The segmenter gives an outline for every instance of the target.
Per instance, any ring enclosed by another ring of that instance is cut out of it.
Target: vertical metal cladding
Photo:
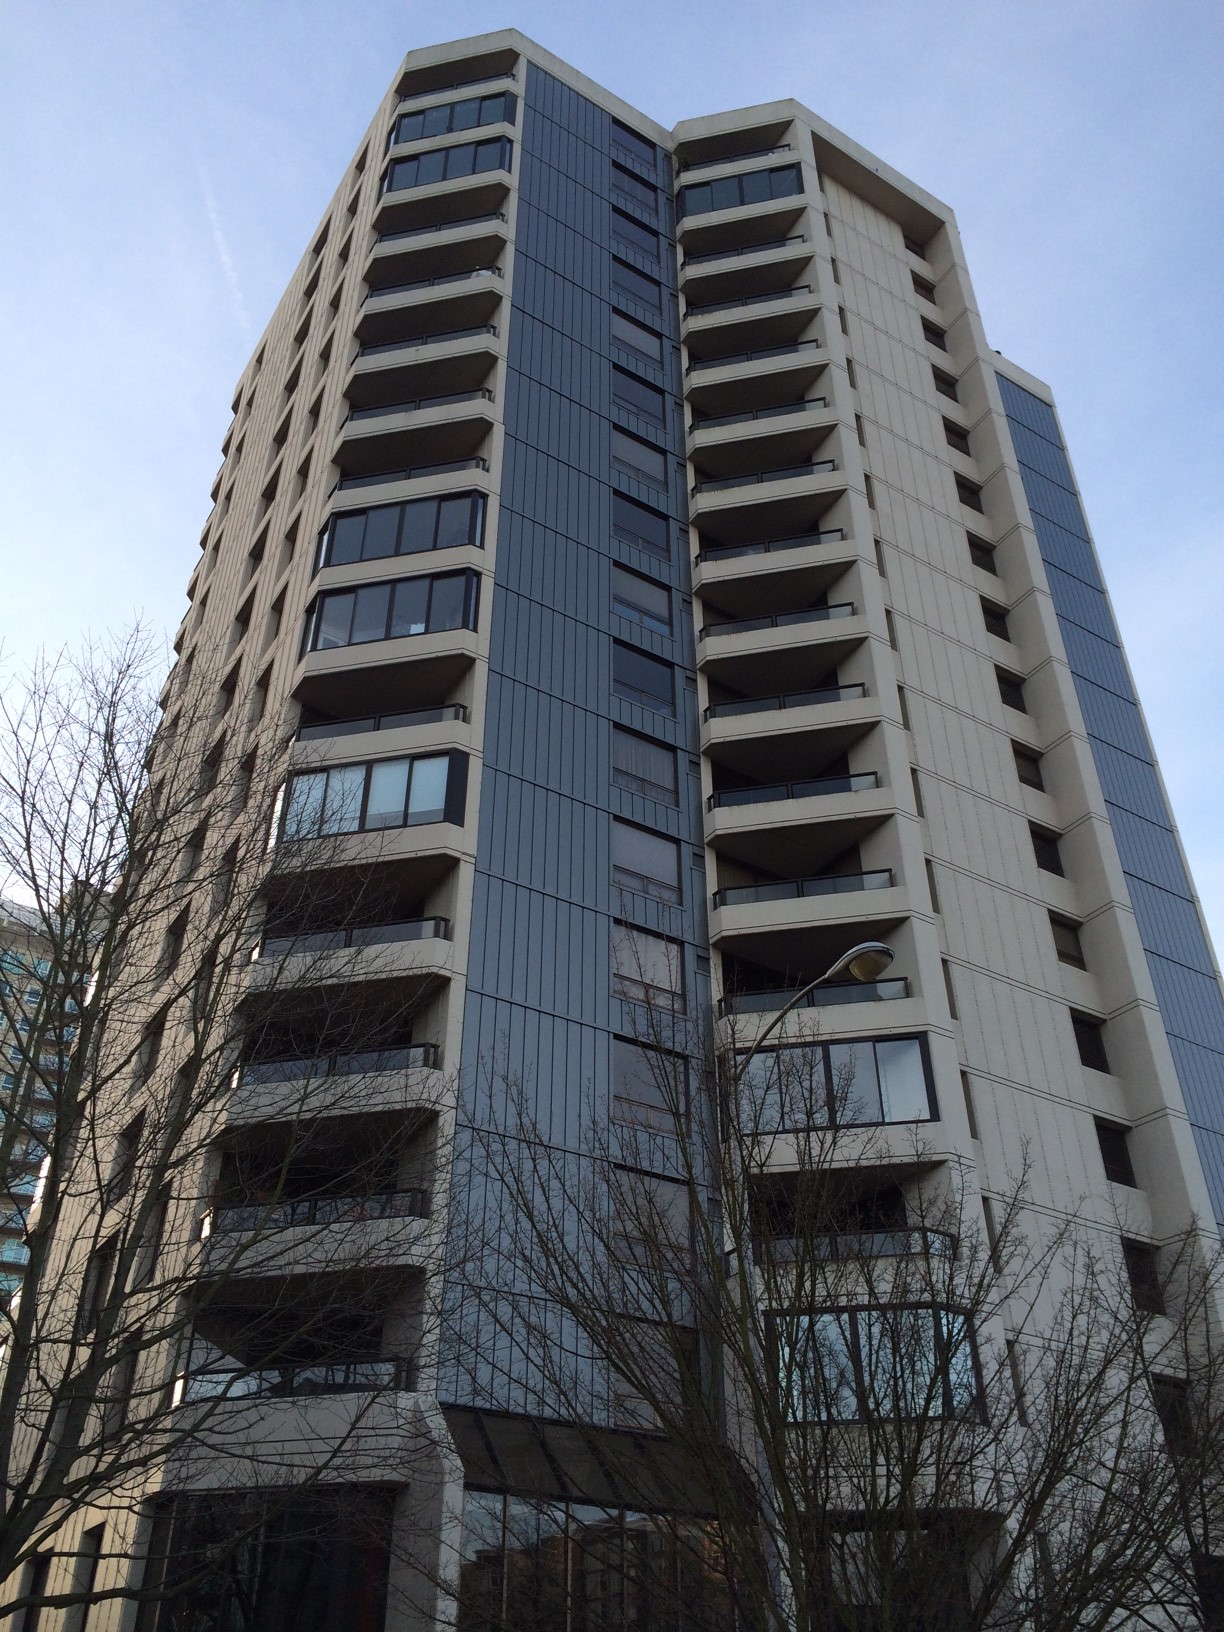
[[[1153,756],[1055,416],[1047,403],[1003,376],[997,376],[1027,499],[1161,1013],[1218,1220],[1224,1228],[1224,999],[1154,764]]]
[[[526,73],[505,402],[505,452],[491,626],[486,728],[461,1072],[466,1110],[457,1136],[453,1211],[466,1219],[490,1211],[476,1175],[471,1117],[500,1122],[513,1084],[530,1099],[538,1125],[578,1161],[591,1145],[590,1117],[609,1125],[611,1038],[634,1027],[612,990],[611,945],[615,919],[628,919],[684,942],[685,986],[693,1006],[699,990],[698,949],[704,946],[704,876],[694,870],[701,842],[698,743],[680,395],[679,327],[670,167],[662,150],[653,163],[618,144],[609,114],[530,63]],[[685,864],[682,906],[627,895],[611,883],[611,825],[616,813],[678,839]],[[613,722],[676,747],[680,774],[679,803],[658,803],[612,784]],[[675,714],[669,717],[614,696],[611,676],[614,639],[675,664]],[[440,1394],[451,1403],[514,1410],[541,1409],[531,1378],[515,1377],[513,1361],[474,1380],[454,1358],[443,1369]],[[611,585],[614,561],[671,585],[672,634],[665,634],[613,614]],[[669,558],[614,537],[611,499],[617,490],[668,516]],[[665,424],[644,420],[613,402],[614,363],[665,392]],[[613,463],[612,432],[618,426],[661,451],[666,474],[658,486]],[[617,309],[662,334],[660,363],[619,348],[612,339],[612,312]],[[641,305],[613,288],[614,257],[660,284],[659,309]],[[613,208],[659,232],[658,261],[613,234]],[[622,191],[627,173],[658,188],[658,216]]]

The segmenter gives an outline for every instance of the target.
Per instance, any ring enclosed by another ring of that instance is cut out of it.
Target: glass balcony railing
[[[764,484],[791,479],[800,479],[817,474],[829,473],[837,469],[836,461],[829,459],[788,467],[781,467],[765,471],[739,474],[720,478],[707,478],[697,481],[690,491],[694,495],[744,486]]]
[[[428,1043],[338,1054],[304,1057],[286,1057],[246,1063],[239,1068],[238,1083],[242,1087],[342,1076],[392,1073],[425,1068],[436,1068],[440,1062],[440,1050],[437,1044]]]
[[[382,730],[389,730],[447,721],[467,722],[469,712],[464,704],[451,704],[436,707],[304,724],[299,727],[296,737],[298,741],[322,740],[351,734]]]
[[[386,1390],[414,1391],[416,1387],[416,1362],[405,1358],[376,1358],[329,1364],[244,1369],[236,1366],[203,1368],[189,1373],[182,1379],[177,1399],[182,1403],[223,1398],[256,1398],[297,1397]]]
[[[451,922],[444,917],[424,917],[342,929],[282,936],[268,936],[257,949],[257,956],[265,958],[310,952],[320,952],[433,939],[450,940]]]
[[[744,163],[793,151],[790,143],[783,143],[778,146],[710,159],[682,163],[677,167],[678,173],[686,176],[702,170],[733,163]]]
[[[489,266],[440,275],[430,278],[414,280],[370,288],[364,298],[364,303],[385,296],[402,294],[494,277],[502,278],[502,268],[495,266]]]
[[[708,369],[768,359],[822,349],[819,341],[808,340],[715,357],[691,360],[686,371],[690,373]]]
[[[878,773],[873,771],[754,787],[729,789],[711,794],[707,801],[707,809],[727,808],[762,803],[770,803],[812,797],[818,797],[877,788],[880,784]]]
[[[423,410],[428,410],[465,402],[494,401],[493,392],[485,387],[474,390],[419,398],[414,400],[351,410],[343,423],[346,424]]]
[[[506,212],[497,211],[484,213],[469,217],[386,233],[379,234],[376,243],[376,247],[386,243],[397,242],[435,235],[477,225],[507,222]]]
[[[856,609],[855,603],[837,603],[828,605],[757,617],[731,620],[703,625],[699,631],[699,638],[703,640],[710,637],[842,619],[855,615]]]
[[[758,1263],[790,1263],[812,1260],[855,1260],[915,1256],[954,1258],[956,1251],[956,1237],[947,1231],[899,1228],[894,1229],[846,1232],[814,1232],[803,1237],[783,1236],[760,1237],[755,1244],[755,1255]]]
[[[362,345],[356,355],[361,358],[424,346],[453,342],[477,336],[498,336],[497,326],[490,324],[481,324],[449,331],[438,332],[375,344]]]
[[[370,1195],[339,1197],[312,1197],[266,1203],[254,1203],[214,1207],[201,1221],[201,1239],[215,1235],[257,1232],[391,1218],[428,1218],[430,1214],[430,1194],[424,1188],[416,1188]]]
[[[745,557],[844,541],[846,532],[841,528],[832,528],[777,539],[720,545],[703,545],[698,553],[697,560],[701,562],[724,560]]]
[[[711,705],[705,709],[703,717],[708,720],[790,708],[813,706],[861,698],[868,694],[865,684],[856,683],[848,685],[827,687],[757,698],[736,699]]]
[[[490,463],[481,456],[377,473],[359,474],[341,477],[334,486],[331,492],[395,483],[463,471],[473,470],[488,471]]]
[[[891,888],[893,877],[891,870],[883,869],[859,873],[770,882],[754,885],[731,887],[715,891],[712,904],[717,908],[760,902],[780,901]]]
[[[813,293],[810,285],[796,285],[778,290],[763,292],[741,297],[709,302],[686,304],[685,317],[699,317],[726,311],[750,307],[775,301],[794,299]]]
[[[825,397],[811,397],[788,403],[743,412],[714,416],[703,416],[692,421],[690,429],[693,434],[710,429],[792,415],[817,409],[825,409],[829,406]]]
[[[813,988],[796,1007],[807,1008],[903,999],[909,995],[907,978],[901,977],[873,982],[851,982],[825,985]],[[778,1011],[794,998],[797,988],[791,988],[743,992],[727,995],[719,1001],[719,1014],[727,1015]]]
[[[725,250],[718,250],[697,255],[685,255],[682,264],[682,270],[727,259],[736,259],[758,254],[762,254],[805,242],[804,234],[795,234],[787,237]]]

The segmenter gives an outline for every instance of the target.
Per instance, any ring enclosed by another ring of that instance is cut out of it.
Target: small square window
[[[908,253],[922,259],[926,259],[926,250],[923,244],[910,234],[903,234],[903,244]]]
[[[1194,1452],[1196,1440],[1188,1383],[1186,1379],[1152,1376],[1153,1401],[1168,1449],[1175,1456]]]
[[[984,622],[988,633],[998,639],[1010,642],[1011,638],[1008,625],[1006,608],[982,598],[981,604]]]
[[[924,336],[928,343],[945,352],[948,350],[945,331],[935,324],[923,318],[922,329]]]
[[[1122,1244],[1123,1254],[1135,1308],[1142,1313],[1161,1315],[1165,1314],[1165,1303],[1160,1279],[1157,1252],[1151,1244],[1124,1238]]]
[[[1057,833],[1031,825],[1030,830],[1038,868],[1065,877],[1059,846],[1059,838]]]
[[[1095,1128],[1106,1178],[1112,1183],[1134,1188],[1138,1188],[1128,1145],[1128,1130],[1120,1125],[1096,1119]]]
[[[994,576],[999,575],[995,560],[995,547],[975,534],[966,533],[971,559],[974,565]]]
[[[1052,936],[1059,961],[1084,970],[1087,966],[1079,936],[1079,928],[1074,922],[1051,914],[1050,919]]]
[[[1106,1073],[1111,1071],[1103,1040],[1104,1023],[1092,1017],[1072,1011],[1071,1018],[1080,1061],[1087,1068]]]
[[[956,487],[958,498],[962,504],[980,513],[984,513],[984,507],[981,496],[981,490],[978,485],[960,476],[956,476]]]
[[[932,367],[932,373],[936,391],[950,400],[955,402],[959,401],[956,378],[936,368]]]
[[[1021,713],[1027,713],[1023,679],[1001,669],[996,669],[996,673],[1000,697],[1005,705]]]
[[[1013,742],[1012,746],[1017,775],[1021,784],[1043,791],[1045,786],[1042,773],[1042,759],[1040,755],[1022,745]]]
[[[912,277],[912,282],[915,293],[925,300],[934,304],[936,300],[936,293],[935,286],[928,280],[914,273]]]
[[[972,452],[968,435],[964,429],[953,422],[944,419],[943,424],[945,438],[949,446],[955,451],[965,456],[971,456]]]

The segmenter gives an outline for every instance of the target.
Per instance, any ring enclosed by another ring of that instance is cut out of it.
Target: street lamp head
[[[878,979],[894,960],[894,950],[885,943],[870,941],[856,945],[845,952],[823,978],[827,980],[846,972],[856,981],[866,983]]]

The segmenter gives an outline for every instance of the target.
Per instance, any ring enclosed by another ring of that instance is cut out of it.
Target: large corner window
[[[610,177],[612,192],[617,193],[648,213],[658,215],[658,195],[656,187],[622,165],[612,160]]]
[[[793,1422],[896,1420],[937,1420],[981,1414],[982,1393],[971,1325],[965,1315],[943,1307],[903,1306],[776,1313],[771,1316],[779,1392],[786,1415]]]
[[[762,1131],[795,1130],[831,1126],[857,1126],[930,1121],[937,1117],[924,1038],[909,1037],[808,1044],[765,1049],[754,1054],[739,1085],[739,1114],[743,1127]]]
[[[655,144],[616,119],[612,119],[610,133],[612,147],[618,147],[642,163],[652,167],[657,164],[657,156]]]
[[[436,632],[476,628],[479,575],[471,571],[433,576],[421,576],[320,593],[307,617],[305,650],[315,651]]]
[[[364,561],[466,546],[483,547],[484,497],[480,493],[467,492],[341,512],[331,517],[320,537],[317,567],[347,565]]]
[[[659,260],[659,239],[658,234],[621,210],[613,207],[611,211],[611,229],[613,238],[653,260]]]
[[[468,756],[454,752],[331,767],[325,770],[299,773],[292,777],[285,806],[283,838],[291,841],[445,821],[462,823]]]
[[[400,115],[393,128],[389,145],[395,145],[501,122],[513,123],[515,117],[516,101],[513,93],[505,91],[484,96],[467,98]]]
[[[802,190],[801,170],[797,164],[772,169],[751,171],[681,188],[678,199],[678,215],[683,217],[800,194]]]
[[[458,179],[480,173],[511,170],[513,144],[508,137],[499,137],[476,142],[458,144],[393,161],[388,167],[383,186],[384,194]]]

